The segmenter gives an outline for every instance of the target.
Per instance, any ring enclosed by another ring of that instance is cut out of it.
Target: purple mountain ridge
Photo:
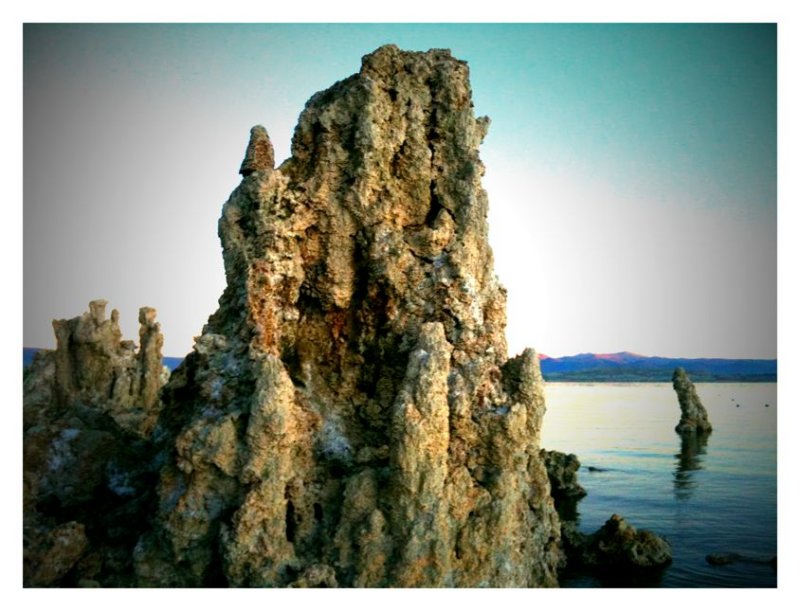
[[[695,382],[726,381],[777,382],[777,359],[671,358],[667,357],[647,356],[629,352],[621,352],[611,354],[582,353],[572,356],[553,358],[546,355],[540,355],[541,370],[546,381],[586,381],[609,382],[640,381],[667,382],[671,381],[672,374],[677,367],[683,367]]]

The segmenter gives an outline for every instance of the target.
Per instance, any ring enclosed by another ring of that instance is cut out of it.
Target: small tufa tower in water
[[[677,367],[672,376],[673,386],[678,396],[681,412],[681,420],[675,428],[677,433],[698,432],[708,434],[713,430],[705,408],[699,398],[694,385],[683,368]]]

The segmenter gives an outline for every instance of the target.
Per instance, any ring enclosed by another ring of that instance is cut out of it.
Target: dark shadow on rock
[[[562,523],[567,522],[577,522],[579,515],[576,504],[586,495],[586,491],[578,482],[577,476],[581,463],[575,455],[541,449],[540,454],[546,468],[551,487],[551,492],[556,510]]]
[[[677,500],[684,501],[690,499],[696,486],[694,472],[703,469],[703,457],[706,453],[706,448],[710,432],[696,431],[687,431],[680,434],[681,441],[679,454],[675,454],[676,462],[676,469],[674,473],[674,493]]]

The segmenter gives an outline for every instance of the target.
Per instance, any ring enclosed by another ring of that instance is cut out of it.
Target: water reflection
[[[674,493],[677,500],[686,501],[692,496],[696,484],[692,472],[702,470],[703,457],[706,453],[706,447],[710,433],[695,431],[680,432],[681,441],[680,452],[675,455],[676,460],[676,470],[674,474]]]

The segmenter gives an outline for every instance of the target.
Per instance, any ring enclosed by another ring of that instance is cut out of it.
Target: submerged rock
[[[363,58],[360,72],[313,96],[300,116],[289,159],[275,170],[266,129],[254,128],[241,171],[244,178],[224,207],[219,225],[228,285],[196,344],[163,391],[166,405],[155,433],[167,461],[161,471],[154,528],[136,545],[135,564],[140,586],[166,586],[554,586],[561,553],[558,521],[538,440],[545,407],[538,357],[531,349],[509,360],[505,340],[505,292],[495,277],[487,235],[487,197],[479,182],[484,170],[477,153],[489,122],[473,114],[467,66],[444,50],[405,53],[390,44]]]
[[[161,406],[159,394],[166,377],[161,362],[162,337],[152,308],[140,309],[140,346],[138,352],[132,342],[122,341],[116,309],[109,320],[105,318],[105,300],[91,301],[88,312],[74,319],[53,321],[58,348],[38,352],[24,377],[23,420],[23,581],[26,586],[76,585],[80,579],[103,581],[103,585],[133,585],[131,557],[134,545],[147,525],[145,519],[154,498],[153,449],[148,440]]]
[[[694,385],[683,368],[678,367],[674,371],[672,379],[674,389],[677,394],[681,411],[681,419],[674,429],[680,433],[694,431],[710,433],[712,429],[706,410],[699,398]]]
[[[710,554],[706,556],[706,560],[710,565],[721,566],[732,564],[736,562],[741,561],[743,557],[737,553],[723,553],[719,554]]]
[[[705,561],[712,566],[723,566],[738,563],[765,564],[770,566],[774,569],[777,569],[777,555],[770,558],[760,558],[745,556],[734,552],[732,553],[726,553],[708,554]]]

